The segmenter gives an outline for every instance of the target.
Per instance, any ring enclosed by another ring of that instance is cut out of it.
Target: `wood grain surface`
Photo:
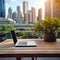
[[[37,45],[36,47],[15,47],[12,39],[9,39],[5,40],[5,41],[0,43],[0,58],[1,56],[4,57],[21,57],[19,56],[24,57],[31,57],[32,55],[32,57],[36,56],[37,58],[37,56],[44,57],[51,57],[49,56],[53,57],[57,57],[55,56],[60,57],[60,39],[56,39],[58,40],[55,42],[44,42],[44,40],[42,39],[18,39],[18,41],[28,41],[29,40],[36,41]]]

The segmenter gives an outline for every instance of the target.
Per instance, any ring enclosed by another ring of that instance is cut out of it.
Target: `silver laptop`
[[[32,46],[33,47],[37,46],[36,42],[34,41],[27,41],[21,42],[17,41],[16,35],[14,30],[12,30],[11,32],[13,40],[13,41],[16,47],[20,47],[18,46],[22,47],[25,46],[23,47],[27,46],[26,47]]]

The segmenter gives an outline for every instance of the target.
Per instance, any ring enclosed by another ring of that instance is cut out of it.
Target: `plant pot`
[[[44,37],[44,41],[49,42],[56,42],[56,38],[55,34],[51,33],[45,33]]]

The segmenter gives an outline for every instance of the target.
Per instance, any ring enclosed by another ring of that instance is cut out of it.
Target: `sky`
[[[36,10],[36,14],[37,16],[37,11],[40,7],[41,9],[42,7],[43,11],[42,15],[44,16],[43,12],[44,14],[44,2],[47,0],[5,0],[6,4],[5,3],[6,7],[6,17],[8,13],[8,8],[11,7],[12,9],[12,11],[16,11],[16,6],[20,6],[21,12],[23,9],[23,1],[27,1],[28,3],[28,8],[30,11],[31,7],[34,7]]]

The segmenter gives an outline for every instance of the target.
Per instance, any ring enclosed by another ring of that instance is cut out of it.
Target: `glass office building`
[[[0,0],[0,17],[6,18],[5,17],[5,0]]]

